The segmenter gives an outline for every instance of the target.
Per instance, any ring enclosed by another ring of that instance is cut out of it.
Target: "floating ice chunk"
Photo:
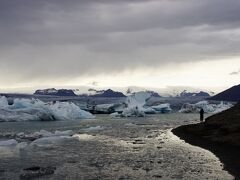
[[[83,129],[83,131],[88,132],[95,131],[99,131],[105,129],[103,127],[99,126],[94,126],[96,127],[91,127]]]
[[[14,99],[14,101],[12,105],[8,105],[7,99],[5,97],[1,97],[0,102],[0,121],[32,121],[37,120],[35,121],[52,120],[74,120],[86,118],[95,118],[92,114],[81,109],[76,105],[73,103],[66,102],[46,103],[36,99]]]
[[[96,111],[102,113],[107,113],[115,111],[114,110],[114,106],[116,105],[112,104],[98,104],[100,105],[96,105],[95,110]]]
[[[114,113],[111,113],[110,116],[113,117],[120,117],[122,115],[117,112]]]
[[[217,105],[213,113],[215,113],[213,114],[219,113],[228,109],[234,106],[232,105],[234,104],[228,103],[221,102],[221,103]]]
[[[144,113],[145,108],[143,106],[145,105],[147,100],[151,97],[151,93],[141,91],[143,92],[138,92],[131,95],[127,97],[126,102],[125,100],[126,108],[124,108],[122,112],[119,116],[122,117],[141,117],[145,116],[145,111]],[[117,115],[116,113],[115,115]]]
[[[150,107],[159,113],[168,113],[173,110],[170,108],[170,104],[168,103],[164,103],[166,104],[161,104],[156,106],[152,106]]]
[[[71,130],[67,130],[65,131],[55,131],[54,136],[70,136],[74,135],[74,132]]]
[[[126,102],[126,103],[128,106],[128,108],[133,108],[138,107],[139,109],[143,108],[143,107],[146,103],[147,100],[151,97],[151,93],[141,91],[141,92],[134,93],[133,95],[127,97]]]
[[[158,112],[151,107],[148,107],[144,109],[144,113],[147,114],[156,114]]]
[[[8,107],[8,101],[6,97],[4,96],[0,96],[0,108],[4,108]]]
[[[72,138],[78,139],[76,140],[81,140],[86,141],[87,140],[91,140],[95,138],[96,137],[88,134],[76,134],[72,136],[74,137]]]
[[[0,141],[0,157],[9,157],[18,156],[18,155],[20,151],[21,150],[27,147],[29,145],[25,142],[18,143],[15,139],[11,139],[9,140]]]
[[[14,147],[19,143],[14,139],[9,139],[11,140],[0,141],[0,146],[3,147]]]
[[[16,146],[17,149],[23,149],[27,147],[29,145],[25,142],[20,142],[22,143],[18,143]]]
[[[50,137],[63,136],[69,136],[69,137],[73,135],[75,133],[71,130],[62,131],[58,131],[58,130],[53,133],[50,132],[45,130],[40,130],[39,132],[35,132],[30,134],[18,133],[16,136],[17,138],[31,140],[29,141],[33,141],[40,138]]]
[[[128,108],[124,109],[121,115],[123,117],[144,117],[145,115],[144,111],[139,109],[137,108],[139,107],[131,107],[133,108]]]
[[[76,105],[75,104],[70,102],[56,102],[56,103],[51,105],[50,108],[53,115],[55,119],[60,120],[71,120],[84,119],[90,119],[95,117],[90,113],[86,111],[82,110]]]
[[[152,94],[148,92],[139,92],[127,97],[126,104],[127,104],[127,108],[123,109],[123,111],[121,115],[123,117],[132,117],[130,116],[138,117],[142,117],[146,115],[144,114],[148,114],[165,113],[169,113],[172,109],[170,108],[170,104],[167,103],[158,105],[158,106],[145,107],[146,105],[147,100],[152,96]]]
[[[220,104],[211,104],[207,101],[201,101],[195,104],[191,104],[189,103],[183,104],[183,105],[179,112],[186,113],[196,113],[200,111],[200,109],[203,109],[205,113],[211,113],[215,114],[223,111],[228,109],[232,107],[233,105],[229,103],[225,103],[221,102]]]
[[[71,136],[52,136],[50,137],[45,137],[34,140],[31,144],[32,146],[37,145],[35,146],[40,146],[44,147],[46,146],[50,146],[63,143],[66,141],[73,139]]]

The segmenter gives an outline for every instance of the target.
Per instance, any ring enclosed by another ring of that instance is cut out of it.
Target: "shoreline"
[[[198,133],[194,133],[194,130],[196,130],[200,127],[205,125],[201,123],[197,123],[199,124],[193,124],[180,126],[174,129],[172,129],[172,133],[177,136],[181,139],[188,143],[192,145],[198,146],[205,149],[210,151],[219,158],[223,165],[223,169],[229,172],[236,180],[240,180],[240,147],[238,146],[233,145],[229,143],[225,143],[215,142],[211,140],[205,135],[205,136]]]

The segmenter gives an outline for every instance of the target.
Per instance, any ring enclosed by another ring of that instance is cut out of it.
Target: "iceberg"
[[[112,113],[111,116],[114,117],[141,117],[145,116],[145,108],[143,107],[146,103],[147,100],[151,97],[151,93],[147,92],[145,92],[141,91],[133,94],[127,97],[125,102],[125,106],[122,110],[122,112],[116,113]]]
[[[145,92],[141,91],[128,96],[124,104],[125,104],[125,107],[122,106],[123,108],[122,112],[116,112],[109,115],[112,117],[142,117],[148,114],[167,113],[168,113],[172,110],[169,103],[162,104],[155,106],[150,106],[150,107],[146,105],[147,101],[152,97],[152,93],[150,92]]]
[[[6,97],[4,96],[1,97],[0,95],[0,108],[3,108],[8,107],[8,101]]]
[[[179,111],[179,112],[184,113],[197,113],[201,110],[199,109],[203,109],[205,113],[210,113],[215,114],[221,112],[230,108],[233,106],[231,103],[225,103],[221,102],[220,104],[211,104],[207,101],[201,101],[195,104],[186,103],[184,104],[183,105]]]
[[[164,103],[166,104],[161,104],[156,106],[152,106],[150,107],[158,113],[168,113],[172,111],[172,110],[169,103]]]
[[[14,139],[9,139],[11,140],[0,141],[0,147],[14,147],[19,143]]]
[[[151,107],[147,107],[144,109],[144,113],[147,114],[157,114],[158,112]]]
[[[145,92],[141,91],[133,94],[127,97],[126,101],[125,102],[127,107],[123,109],[123,111],[121,115],[123,117],[144,117],[145,115],[145,111],[144,113],[145,108],[143,107],[146,103],[147,100],[151,97],[151,93],[147,92]]]
[[[104,128],[100,126],[94,126],[96,127],[91,127],[83,129],[82,130],[86,132],[99,131],[103,130]]]
[[[87,119],[94,118],[94,116],[90,113],[81,109],[76,105],[74,103],[68,102],[45,103],[37,99],[14,99],[13,103],[12,105],[8,105],[8,101],[7,101],[6,97],[0,97],[0,121],[32,121],[37,120],[35,121],[54,120],[70,120]]]
[[[50,146],[63,143],[68,140],[70,140],[74,138],[70,136],[51,136],[49,137],[45,137],[34,140],[30,145],[33,146],[47,147]]]
[[[95,118],[92,114],[79,108],[78,106],[73,103],[69,102],[57,102],[50,105],[49,106],[51,112],[53,116],[56,120],[71,120],[84,119],[88,119]]]
[[[45,130],[40,130],[39,132],[35,132],[30,134],[25,134],[22,132],[17,134],[16,137],[22,139],[34,140],[45,137],[50,137],[65,136],[73,136],[74,134],[74,132],[72,130],[60,131],[57,130],[53,133],[50,132]]]
[[[124,109],[121,115],[123,117],[144,117],[145,115],[144,111],[140,109],[139,110],[137,106],[135,107],[133,107]]]
[[[6,156],[6,154],[10,155],[12,151],[13,155],[15,150],[19,150],[24,149],[27,145],[27,143],[26,142],[22,142],[18,143],[15,139],[8,139],[10,140],[6,140],[0,141],[0,151],[1,155],[5,154]]]

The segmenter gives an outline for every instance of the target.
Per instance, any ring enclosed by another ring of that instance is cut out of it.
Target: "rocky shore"
[[[202,148],[207,149],[214,153],[221,161],[224,165],[224,169],[228,171],[237,179],[240,179],[240,146],[240,103],[239,103],[230,109],[220,113],[212,116],[206,119],[204,123],[194,124],[182,126],[172,130],[173,133],[190,144],[202,147]]]

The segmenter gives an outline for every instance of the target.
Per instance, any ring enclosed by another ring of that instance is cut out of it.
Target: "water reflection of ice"
[[[0,158],[6,157],[4,158],[9,157],[18,156],[21,150],[24,150],[22,149],[26,148],[27,144],[28,143],[24,142],[19,143],[15,140],[13,139],[9,139],[11,140],[1,140],[0,143]]]

